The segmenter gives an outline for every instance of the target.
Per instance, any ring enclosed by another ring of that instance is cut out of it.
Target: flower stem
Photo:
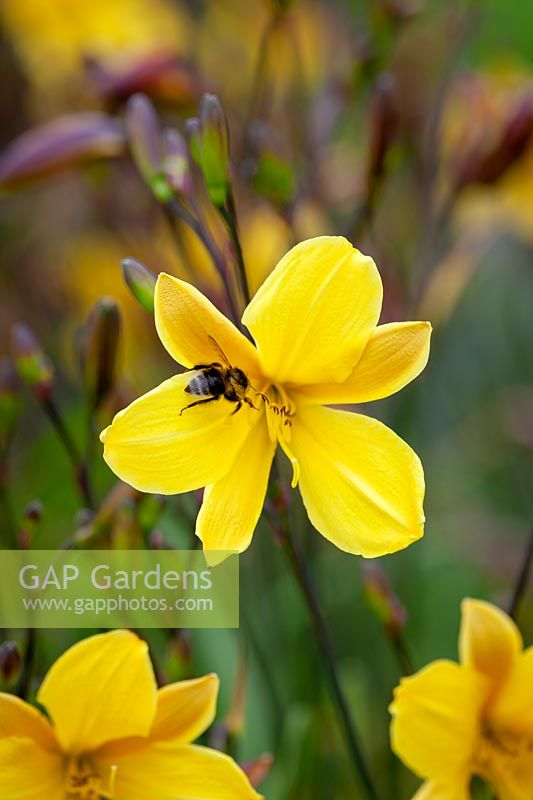
[[[280,512],[282,543],[303,596],[311,619],[317,645],[329,683],[332,697],[336,707],[356,777],[370,800],[378,800],[379,796],[373,780],[368,769],[346,696],[341,685],[335,653],[327,624],[322,613],[314,584],[298,539],[292,530],[286,513]]]
[[[56,431],[73,467],[76,482],[87,508],[93,509],[94,505],[87,467],[80,455],[76,446],[68,430],[65,425],[62,417],[52,399],[47,399],[42,401],[42,407]]]
[[[530,534],[529,539],[513,591],[508,611],[509,615],[512,619],[516,619],[526,592],[530,578],[533,561],[533,529]]]
[[[230,188],[225,206],[218,207],[219,212],[226,226],[234,249],[238,280],[244,306],[248,305],[251,299],[242,249],[238,229],[237,218],[234,195]]]

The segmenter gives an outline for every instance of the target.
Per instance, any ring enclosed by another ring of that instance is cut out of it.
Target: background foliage
[[[0,7],[0,141],[4,148],[24,131],[68,113],[97,109],[121,118],[128,95],[140,89],[150,95],[162,119],[183,132],[185,119],[196,114],[202,91],[217,92],[229,120],[234,183],[246,265],[251,282],[256,287],[291,243],[321,233],[343,233],[377,260],[386,287],[383,320],[431,319],[435,330],[430,364],[420,379],[397,396],[365,408],[395,429],[422,456],[427,480],[426,537],[407,551],[379,561],[407,612],[403,636],[415,669],[437,657],[455,657],[461,598],[470,594],[507,606],[533,517],[532,203],[533,199],[532,92],[531,76],[533,7],[530,3],[388,0],[317,2],[123,0],[114,4],[2,0]],[[9,356],[12,324],[29,322],[55,367],[55,401],[80,453],[87,452],[97,506],[115,485],[93,436],[121,406],[170,375],[174,367],[156,338],[152,317],[141,310],[122,282],[119,263],[126,255],[142,260],[153,272],[172,271],[216,295],[218,281],[203,246],[181,221],[172,228],[126,151],[118,156],[47,169],[47,176],[8,177],[9,157],[1,159],[0,349]],[[206,631],[149,634],[158,664],[168,680],[215,670],[222,678],[221,722],[230,722],[229,746],[242,761],[270,752],[276,761],[262,789],[270,800],[358,797],[310,632],[308,617],[271,530],[262,522],[251,549],[241,559],[243,624],[240,632]],[[385,798],[410,798],[417,783],[389,752],[387,706],[402,669],[384,631],[362,560],[341,553],[307,529],[298,504],[294,512],[333,637],[341,671],[373,771]],[[4,424],[3,436],[1,546],[30,539],[35,547],[59,547],[90,521],[59,438],[31,393],[11,386],[4,368],[1,388],[3,421],[16,411],[16,425]],[[90,424],[76,340],[93,304],[104,295],[116,298],[122,321],[117,378]],[[196,497],[169,498],[143,526],[136,497],[125,494],[113,509],[103,535],[108,546],[132,546],[156,538],[181,547],[191,545]],[[51,632],[38,636],[33,684],[58,653],[80,634]],[[227,241],[196,175],[196,196],[222,249]],[[520,622],[527,641],[533,632],[532,597],[522,607]],[[238,689],[244,685],[247,693],[241,709]],[[23,650],[27,634],[16,632]]]

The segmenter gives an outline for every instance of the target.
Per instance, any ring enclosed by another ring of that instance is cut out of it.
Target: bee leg
[[[253,403],[250,398],[246,397],[244,397],[243,400],[246,404],[255,410],[259,410]]]
[[[233,415],[237,413],[240,409],[242,406],[242,401],[240,400],[238,400],[237,405],[235,409],[232,413],[231,415]]]
[[[195,401],[189,404],[182,409],[181,410],[179,415],[181,416],[185,410],[192,408],[192,407],[211,402],[218,400],[218,396],[216,397],[210,397],[208,398]]]

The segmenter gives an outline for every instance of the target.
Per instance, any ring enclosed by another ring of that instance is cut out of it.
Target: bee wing
[[[223,361],[226,366],[231,370],[232,366],[222,349],[215,339],[212,336],[208,335],[208,339],[211,344],[217,352]]]

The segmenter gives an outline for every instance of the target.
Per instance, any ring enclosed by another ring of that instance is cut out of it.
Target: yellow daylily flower
[[[416,800],[470,800],[470,781],[475,777],[483,778],[493,789],[499,800],[533,800],[533,646],[524,651],[521,636],[514,622],[503,612],[489,603],[468,599],[462,604],[462,623],[459,642],[460,664],[444,660],[436,661],[413,676],[401,681],[391,706],[393,718],[391,732],[393,749],[409,768],[426,781],[416,795]]]
[[[0,693],[0,789],[3,800],[141,800],[180,800],[187,797],[203,800],[261,800],[233,759],[216,751],[191,744],[211,723],[214,717],[219,679],[214,675],[180,682],[157,690],[146,643],[129,631],[121,630],[90,637],[70,648],[52,667],[42,683],[37,699],[47,712],[49,719],[27,703],[11,695]]]
[[[248,547],[263,506],[271,465],[278,444],[293,464],[293,487],[298,484],[310,519],[317,530],[343,550],[371,558],[402,549],[423,535],[424,476],[418,456],[395,434],[376,419],[323,406],[338,403],[360,403],[387,397],[418,376],[428,360],[431,326],[426,322],[406,322],[377,326],[382,300],[382,283],[375,263],[341,237],[320,237],[299,243],[283,257],[247,306],[242,321],[253,336],[256,347],[192,286],[163,273],[158,278],[155,297],[155,322],[160,339],[172,357],[190,371],[172,377],[119,413],[102,435],[105,461],[120,478],[143,492],[173,494],[206,487],[196,530],[209,560],[210,551],[243,551]],[[200,395],[208,380],[199,366],[219,362],[226,371],[225,361],[245,374],[246,389],[236,377],[231,382],[234,402]]]

